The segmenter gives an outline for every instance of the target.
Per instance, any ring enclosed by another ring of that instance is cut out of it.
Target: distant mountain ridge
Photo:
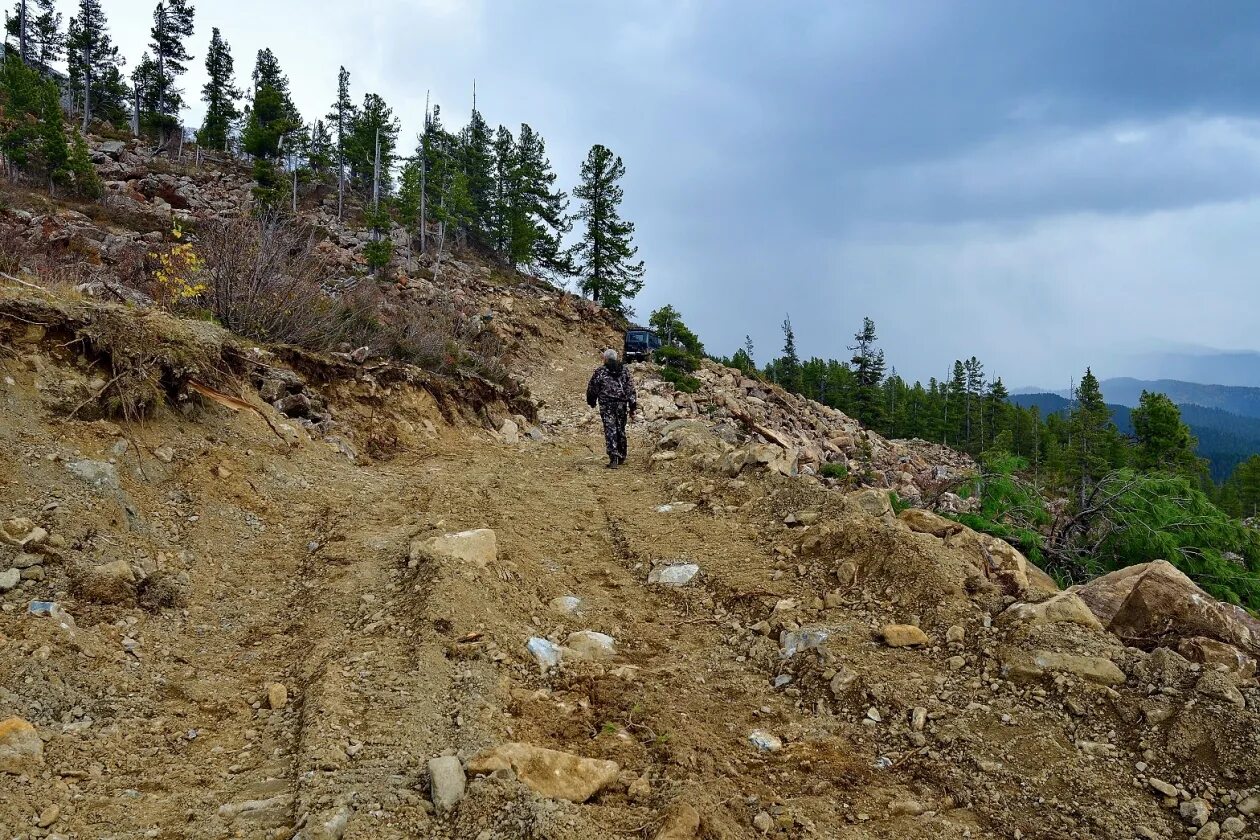
[[[1179,405],[1194,405],[1223,411],[1247,417],[1260,418],[1260,387],[1210,384],[1173,379],[1147,380],[1129,377],[1117,377],[1101,381],[1100,386],[1104,397],[1111,403],[1132,408],[1139,404],[1142,391],[1163,393]],[[1064,398],[1071,398],[1069,390],[1055,390],[1032,387],[1015,389],[1013,396],[1038,396],[1049,394]]]
[[[1100,383],[1104,395],[1109,401],[1131,407],[1138,405],[1143,390],[1163,393],[1180,405],[1195,405],[1253,418],[1260,418],[1260,388],[1228,385],[1205,384],[1172,379],[1146,380],[1131,378],[1111,378]]]
[[[1253,454],[1260,453],[1260,417],[1246,416],[1217,408],[1194,404],[1181,404],[1182,417],[1198,440],[1197,453],[1209,462],[1209,470],[1213,481],[1222,482],[1231,474],[1236,466]],[[1035,406],[1045,415],[1055,413],[1066,417],[1072,402],[1061,394],[1044,392],[1016,394],[1010,398],[1011,402],[1024,407]],[[1134,434],[1129,405],[1109,401],[1113,419],[1121,433],[1130,436]],[[1148,391],[1159,390],[1155,381],[1142,383],[1138,380],[1108,380],[1140,383]],[[1111,396],[1104,382],[1102,388],[1105,397]],[[1142,386],[1136,392],[1140,398]],[[1201,387],[1224,387],[1220,386],[1196,386]]]

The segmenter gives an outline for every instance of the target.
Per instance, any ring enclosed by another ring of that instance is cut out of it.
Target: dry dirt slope
[[[0,547],[0,568],[33,556],[42,572],[0,596],[0,718],[16,714],[38,729],[44,756],[0,775],[0,823],[7,837],[653,838],[672,816],[680,838],[1182,837],[1199,828],[1149,786],[1152,776],[1196,798],[1217,830],[1236,828],[1257,780],[1255,686],[1207,694],[1185,661],[1126,649],[1106,634],[1073,625],[988,627],[1010,598],[983,587],[969,594],[950,576],[967,561],[939,538],[912,532],[865,497],[845,499],[806,480],[713,477],[693,471],[686,460],[650,460],[656,436],[637,429],[628,468],[605,471],[597,429],[579,396],[603,334],[580,329],[548,341],[529,384],[546,401],[542,437],[509,444],[478,428],[448,426],[424,394],[408,394],[401,453],[389,461],[356,465],[322,441],[287,447],[257,415],[201,405],[128,427],[71,420],[49,407],[76,364],[53,345],[6,342],[0,357],[0,520],[27,517],[50,534],[39,554]],[[443,754],[471,757],[503,742],[520,742],[618,762],[617,779],[583,805],[540,796],[507,772],[473,781],[452,814],[434,814],[427,760]],[[1001,666],[1008,651],[1044,650],[1110,657],[1126,672],[1127,683],[1103,686],[1065,670],[1014,682]],[[616,658],[540,672],[524,641],[591,629],[616,639]],[[409,555],[413,541],[484,526],[497,534],[498,557],[485,566]],[[886,622],[919,622],[932,641],[923,648],[890,649],[876,635]],[[696,562],[700,575],[677,590],[646,583],[654,563]],[[821,646],[784,659],[778,633],[803,626],[828,632]],[[74,617],[75,630],[27,610],[31,600],[56,600]],[[566,594],[582,599],[577,614],[561,614],[548,604]],[[769,733],[780,745],[766,752],[749,743],[752,732]],[[783,517],[805,511],[816,526],[788,530]]]

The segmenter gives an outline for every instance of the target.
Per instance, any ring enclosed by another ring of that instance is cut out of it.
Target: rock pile
[[[706,360],[694,375],[701,385],[694,394],[684,393],[659,377],[651,366],[637,366],[643,417],[662,435],[657,454],[659,460],[692,456],[699,465],[734,477],[746,469],[760,468],[784,475],[820,475],[824,464],[838,465],[824,480],[836,484],[857,484],[890,489],[914,505],[948,496],[947,489],[976,467],[970,458],[946,447],[919,441],[890,441],[867,429],[841,412]],[[956,496],[949,500],[958,508],[963,504]]]

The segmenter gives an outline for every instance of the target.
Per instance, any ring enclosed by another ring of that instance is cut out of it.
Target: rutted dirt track
[[[596,346],[577,342],[541,368],[531,386],[548,399],[544,437],[509,445],[483,431],[444,427],[425,433],[418,415],[406,448],[393,459],[358,467],[322,443],[287,451],[258,417],[210,408],[128,429],[48,419],[37,394],[57,373],[22,351],[3,359],[1,518],[30,516],[64,542],[63,559],[124,560],[170,579],[180,594],[155,609],[92,598],[81,586],[50,593],[33,580],[6,594],[0,622],[0,712],[35,721],[46,741],[44,766],[28,776],[0,776],[0,822],[6,837],[549,838],[651,837],[680,804],[696,809],[702,837],[1131,837],[1139,826],[1163,837],[1182,830],[1134,775],[1133,758],[1147,747],[1119,692],[1070,678],[1031,688],[1003,681],[993,662],[998,636],[978,610],[933,593],[912,562],[944,547],[813,485],[780,478],[718,479],[678,462],[649,459],[653,440],[636,429],[628,467],[606,471],[599,434],[580,396]],[[620,781],[585,805],[547,800],[508,776],[477,779],[452,815],[433,814],[425,762],[446,752],[465,758],[509,740],[618,761]],[[614,637],[618,656],[544,675],[524,648],[525,640],[586,629]],[[474,528],[494,529],[500,554],[488,567],[408,559],[413,540]],[[1183,722],[1185,748],[1248,777],[1249,712],[1216,718],[1233,750]],[[839,524],[844,551],[816,558],[783,515],[808,508]],[[882,623],[918,619],[935,639],[928,650],[893,650],[873,640]],[[690,587],[666,588],[646,583],[654,562],[696,562],[702,571]],[[783,658],[778,633],[800,625],[827,628],[823,647]],[[33,594],[56,595],[78,622],[73,633],[26,611]],[[72,473],[72,464],[114,459],[119,487],[89,484]],[[1028,643],[1099,649],[1079,628],[1058,626]],[[1200,778],[1163,751],[1147,759],[1165,778]],[[836,570],[848,558],[887,569],[855,585]],[[748,739],[758,729],[782,739],[782,749],[759,752]],[[582,599],[577,615],[559,614],[548,603],[563,594]],[[943,641],[952,622],[965,629],[965,641]],[[1120,746],[1084,752],[1080,742]]]

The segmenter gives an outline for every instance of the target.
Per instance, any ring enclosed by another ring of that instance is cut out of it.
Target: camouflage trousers
[[[606,445],[606,450],[610,459],[615,457],[624,461],[627,454],[627,439],[626,430],[628,418],[628,405],[625,401],[600,400],[599,409],[602,422]]]

